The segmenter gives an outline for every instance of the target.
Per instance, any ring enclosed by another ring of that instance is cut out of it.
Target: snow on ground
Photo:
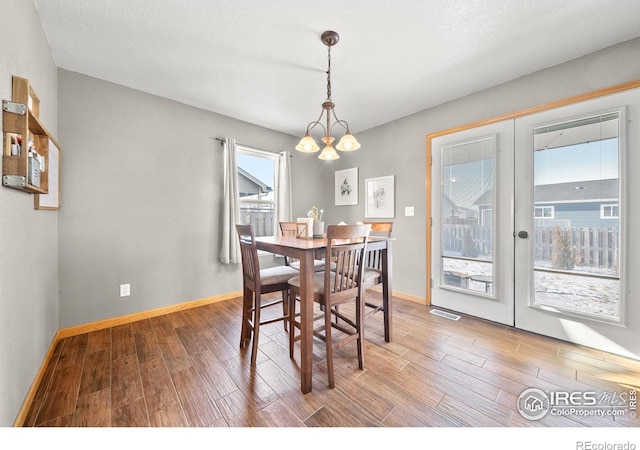
[[[600,315],[610,319],[619,317],[619,281],[615,279],[586,276],[579,273],[561,273],[541,271],[535,271],[535,304],[548,306],[576,312]],[[444,270],[457,272],[469,275],[491,275],[492,269],[491,263],[476,261],[453,259],[444,259]],[[485,293],[485,284],[469,280],[467,289]],[[573,271],[594,274],[594,269],[576,267]]]

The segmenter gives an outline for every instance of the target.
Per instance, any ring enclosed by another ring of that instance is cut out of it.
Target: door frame
[[[640,87],[640,79],[629,82],[620,84],[587,93],[574,96],[491,118],[439,131],[426,136],[426,180],[425,184],[426,196],[426,281],[426,305],[431,306],[432,292],[433,286],[431,265],[432,257],[432,247],[431,243],[432,235],[432,194],[431,173],[433,169],[432,164],[432,139],[462,131],[507,120],[514,119],[600,97],[634,89]]]

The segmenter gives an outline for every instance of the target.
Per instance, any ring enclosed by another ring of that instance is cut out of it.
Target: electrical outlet
[[[412,206],[407,206],[409,207],[405,207],[405,216],[414,216],[414,207]]]
[[[120,287],[120,297],[123,297],[130,296],[130,284],[121,284]]]

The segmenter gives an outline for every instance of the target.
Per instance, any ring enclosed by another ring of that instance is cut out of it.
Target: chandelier
[[[305,134],[296,147],[296,150],[306,153],[313,153],[319,151],[320,149],[315,140],[309,133],[318,125],[323,129],[324,134],[321,140],[326,146],[318,157],[323,160],[334,160],[340,157],[335,149],[346,152],[357,150],[361,146],[350,132],[349,127],[346,121],[338,119],[334,110],[335,105],[332,100],[331,95],[331,47],[335,45],[339,40],[339,35],[334,31],[325,31],[321,36],[321,40],[328,48],[327,90],[327,97],[324,103],[322,103],[322,110],[320,116],[316,121],[309,123]],[[331,136],[332,128],[337,124],[347,130],[334,149],[333,144],[335,138]],[[323,117],[326,113],[326,126],[322,123]],[[335,122],[331,123],[332,116]]]

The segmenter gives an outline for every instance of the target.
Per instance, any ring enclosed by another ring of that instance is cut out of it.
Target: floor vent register
[[[447,319],[456,321],[460,319],[461,316],[440,310],[432,309],[431,308],[430,313]]]

